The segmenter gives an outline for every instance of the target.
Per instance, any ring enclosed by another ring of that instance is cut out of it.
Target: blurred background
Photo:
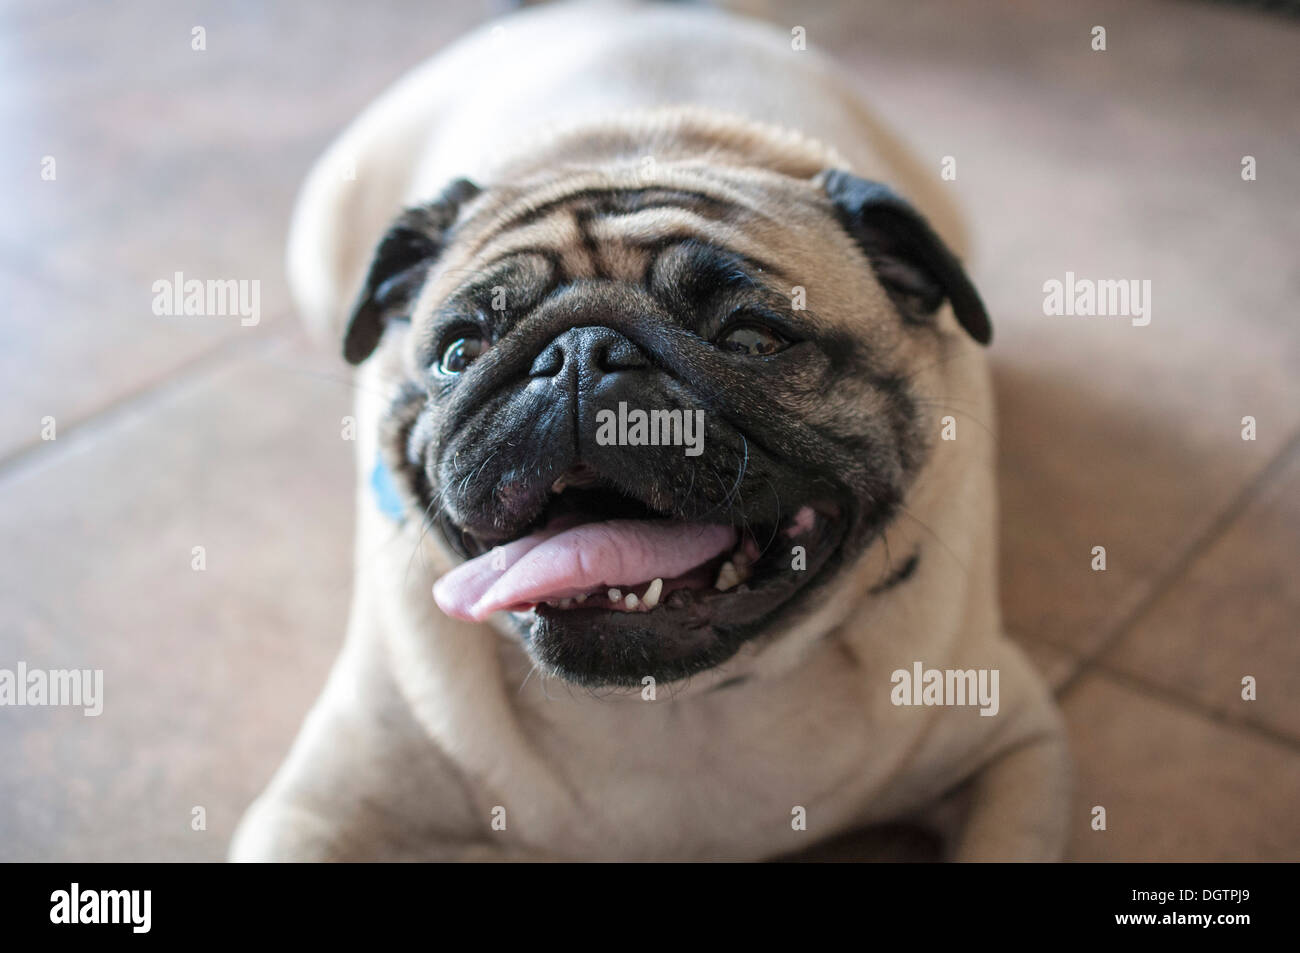
[[[103,669],[103,715],[72,708],[0,707],[0,860],[220,860],[239,815],[282,759],[342,640],[349,601],[353,472],[340,421],[350,408],[350,373],[339,357],[305,342],[289,303],[282,262],[287,220],[298,183],[330,138],[396,76],[501,8],[489,2],[5,2],[0,9],[0,667]],[[994,318],[1001,457],[1003,599],[1008,629],[1052,681],[1068,720],[1077,769],[1071,860],[1300,860],[1300,343],[1300,20],[1255,6],[1122,0],[1089,3],[842,0],[815,4],[763,3],[780,30],[804,26],[809,47],[833,54],[936,175],[944,155],[958,159],[953,189],[976,237],[970,267]],[[1070,270],[1081,277],[1150,279],[1153,319],[1044,317],[1042,283]],[[260,281],[260,320],[154,315],[154,281],[187,278]],[[1090,830],[1091,806],[1107,807],[1108,831]],[[1241,699],[1242,677],[1258,679],[1258,699]],[[1107,571],[1092,571],[1093,546],[1106,547]],[[1092,50],[1093,26],[1106,27],[1106,51]],[[1256,440],[1241,439],[1244,416],[1257,419]],[[1257,178],[1242,179],[1243,156],[1255,156]]]

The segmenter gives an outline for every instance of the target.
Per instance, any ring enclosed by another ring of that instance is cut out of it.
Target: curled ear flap
[[[990,343],[992,330],[984,305],[957,258],[911,205],[880,183],[863,179],[841,170],[829,170],[823,173],[823,185],[840,221],[869,258],[876,275],[905,320],[924,321],[948,298],[960,325],[980,344]]]
[[[456,179],[435,201],[405,210],[395,221],[379,242],[344,334],[344,357],[351,364],[356,365],[367,359],[378,345],[389,317],[408,308],[417,296],[429,269],[442,251],[447,233],[456,221],[462,205],[481,193],[480,187],[465,179]]]

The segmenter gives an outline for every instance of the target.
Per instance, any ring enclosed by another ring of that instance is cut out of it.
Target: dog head
[[[929,454],[923,383],[953,350],[990,339],[988,316],[958,261],[915,210],[884,186],[832,168],[810,176],[688,158],[656,165],[609,161],[480,186],[460,179],[435,201],[403,212],[379,244],[345,335],[345,357],[357,364],[384,347],[400,370],[381,432],[381,449],[407,504],[460,563],[435,590],[445,612],[478,620],[500,610],[539,666],[585,685],[639,685],[645,676],[672,681],[721,664],[751,639],[777,639],[847,582],[852,567],[893,520]]]

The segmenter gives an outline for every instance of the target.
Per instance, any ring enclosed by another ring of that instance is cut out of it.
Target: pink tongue
[[[575,596],[605,586],[635,586],[652,580],[679,576],[736,545],[736,530],[725,526],[655,521],[617,520],[584,524],[564,530],[544,530],[495,549],[465,563],[438,579],[433,591],[438,606],[450,616],[480,622],[496,611]]]

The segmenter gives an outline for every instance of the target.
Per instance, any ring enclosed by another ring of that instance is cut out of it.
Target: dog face
[[[529,654],[546,671],[584,685],[639,685],[646,675],[669,682],[720,664],[752,638],[776,638],[828,596],[897,513],[928,454],[917,373],[942,363],[962,333],[940,319],[945,298],[966,333],[987,342],[988,318],[958,263],[915,212],[883,187],[837,171],[805,177],[681,161],[653,171],[605,165],[481,189],[461,179],[433,203],[404,212],[379,245],[347,333],[344,355],[357,364],[381,344],[395,356],[394,400],[381,427],[381,449],[409,506],[463,563],[441,580],[435,593],[445,612],[474,620],[505,609]]]

